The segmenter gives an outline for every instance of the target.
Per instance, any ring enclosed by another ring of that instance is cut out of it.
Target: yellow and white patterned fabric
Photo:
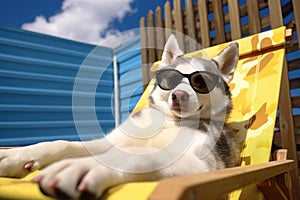
[[[277,110],[281,78],[282,65],[285,51],[285,27],[275,29],[235,41],[239,43],[239,49],[240,58],[233,79],[230,84],[230,88],[232,93],[233,106],[233,110],[228,121],[232,127],[238,130],[238,134],[242,149],[241,158],[241,165],[248,165],[257,163],[268,162],[269,160]],[[45,196],[40,193],[37,185],[29,182],[30,177],[34,174],[30,174],[27,178],[21,179],[0,178],[0,199],[52,199]],[[125,184],[111,188],[105,195],[105,199],[112,200],[129,200],[135,199],[139,200],[146,199],[156,187],[157,182],[146,182],[144,183],[131,183]],[[257,189],[255,184],[248,187],[234,192],[230,194],[230,199],[263,199],[262,195]],[[187,54],[186,57],[211,58],[216,55],[230,43],[226,43]],[[148,106],[147,98],[155,80],[152,80],[137,105],[133,112]],[[153,64],[153,70],[157,69],[158,63]]]

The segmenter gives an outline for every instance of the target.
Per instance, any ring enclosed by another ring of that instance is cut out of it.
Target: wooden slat
[[[270,0],[272,1],[268,1],[269,7],[270,16],[271,26],[273,29],[276,28],[283,26],[283,24],[282,13],[280,0]]]
[[[292,104],[293,108],[300,108],[300,96],[295,96],[297,97],[292,97]]]
[[[189,38],[188,42],[189,46],[187,52],[191,52],[197,50],[196,48],[197,46],[197,42],[194,42],[197,40],[196,35],[196,26],[194,12],[193,4],[192,0],[185,0],[186,8],[186,10],[189,12],[186,12],[186,16],[187,30],[188,36],[194,40],[190,40]]]
[[[165,42],[166,41],[165,38],[163,27],[162,11],[160,7],[158,6],[156,9],[156,30],[155,28],[156,36],[156,43],[157,51],[156,49],[157,58],[160,59],[161,59]]]
[[[300,127],[300,115],[296,115],[295,117],[294,115],[294,123],[295,127]]]
[[[281,84],[279,100],[279,107],[280,113],[279,117],[280,121],[280,130],[281,134],[282,148],[284,148],[288,150],[288,158],[291,159],[295,160],[296,163],[298,163],[297,156],[296,151],[297,153],[295,142],[294,127],[292,111],[289,82],[288,75],[287,62],[285,58],[283,65]],[[298,168],[294,168],[296,169],[291,172],[292,175],[291,180],[292,181],[293,193],[292,192],[293,199],[300,199],[299,186],[299,177]]]
[[[298,160],[300,160],[300,152],[298,150],[297,154],[298,156]],[[298,162],[298,166],[300,166],[300,162]]]
[[[279,132],[275,132],[274,135],[273,140],[274,144],[279,145],[281,144],[281,133]],[[300,145],[300,134],[295,134],[295,140],[296,144]],[[299,162],[299,158],[298,156],[298,160]]]
[[[289,52],[287,53],[291,52],[299,50],[298,49],[298,43],[300,42],[293,40],[290,44],[287,44],[286,48],[287,46],[286,52]]]
[[[184,31],[183,18],[182,11],[182,7],[181,0],[174,0],[174,12],[175,30],[177,31],[176,35],[179,45],[183,51],[185,51],[185,47],[183,37]]]
[[[166,29],[165,33],[166,39],[171,35],[172,31],[171,32],[172,28],[172,14],[171,5],[170,1],[167,1],[164,6],[164,10],[165,22],[165,29]]]
[[[249,31],[250,35],[252,35],[261,32],[261,27],[259,14],[258,3],[256,0],[247,0],[247,8],[249,19]]]
[[[155,45],[155,35],[153,27],[154,27],[154,15],[153,11],[150,10],[148,13],[148,22],[147,35],[148,41],[147,45],[149,53],[148,55],[149,55],[148,63],[151,64],[155,62],[156,60]]]
[[[248,15],[248,13],[247,6],[245,5],[241,5],[239,8],[239,13],[240,17],[243,17]],[[268,3],[264,3],[264,1],[262,2],[260,2],[258,6],[259,6],[259,10],[260,10],[264,9],[268,7]],[[224,20],[225,24],[230,23],[230,18],[229,14],[231,13],[228,13],[224,14]],[[211,23],[211,29],[215,29],[215,25],[213,20]],[[209,10],[209,12],[213,12],[213,10]],[[266,19],[269,19],[269,16],[264,16],[268,18]],[[262,22],[262,18],[260,18],[261,24]],[[227,3],[229,4],[231,1],[231,0]],[[270,19],[268,24],[270,25]],[[223,5],[224,7],[224,3],[223,1]],[[248,27],[248,24],[247,25]]]
[[[210,46],[210,40],[209,27],[208,16],[208,12],[207,1],[205,0],[198,0],[198,13],[200,22],[200,26],[201,42],[202,47],[205,48]]]
[[[295,21],[297,32],[298,40],[300,40],[300,1],[298,0],[292,0],[294,13],[295,17]],[[300,50],[300,41],[298,44]]]
[[[174,11],[175,17],[174,15],[175,26],[175,30],[181,33],[183,33],[183,22],[182,11],[182,7],[181,0],[174,0]]]
[[[238,0],[230,0],[232,1],[228,1],[228,5],[230,22],[231,32],[231,39],[234,40],[241,38],[242,36],[241,30],[240,21],[239,7]]]
[[[216,27],[215,26],[216,34],[216,43],[219,44],[224,43],[226,40],[225,36],[224,17],[223,12],[222,1],[220,0],[214,0],[216,1],[212,1],[213,6],[214,10],[214,19]]]
[[[265,28],[266,28],[270,27],[270,23],[269,16],[265,16],[267,17],[263,17],[261,20],[263,30]],[[247,34],[249,34],[249,25],[247,24],[242,26],[241,27],[242,31],[242,35]],[[229,32],[225,32],[226,38],[230,38],[231,32],[230,30]],[[213,39],[211,42],[211,45],[215,45],[217,44]],[[215,27],[213,22],[212,24],[211,22],[211,26],[214,27]]]
[[[286,17],[293,12],[293,7],[292,2],[289,2],[283,6],[282,7],[282,17],[285,18]]]
[[[293,117],[294,127],[299,127],[300,129],[300,115],[294,115]],[[276,120],[275,125],[275,127],[280,127],[280,123],[279,120],[280,119]]]
[[[219,199],[220,196],[226,193],[257,182],[289,171],[295,169],[295,162],[290,160],[282,160],[265,163],[252,165],[232,168],[204,173],[197,174],[171,178],[160,181],[157,187],[151,195],[149,199],[152,200],[157,200],[166,199],[170,200],[187,199]]]
[[[272,145],[273,144],[274,144],[278,146],[282,145],[281,144],[281,133],[279,132],[274,132],[273,139]]]
[[[248,15],[248,13],[247,4],[239,6],[239,13],[240,17],[244,17],[244,16]],[[264,9],[268,7],[268,3],[264,1],[261,2],[260,1],[258,5],[259,9],[260,10]],[[227,23],[229,22],[229,17],[226,13],[225,15],[225,19],[224,17],[225,23]],[[229,4],[231,0],[227,2],[229,3],[227,4]]]
[[[185,0],[186,8],[186,10],[189,12],[186,12],[186,18],[187,26],[188,36],[191,37],[191,38],[196,40],[196,35],[195,20],[193,4],[192,0]]]
[[[214,5],[211,3],[215,0],[206,0],[208,3],[208,9],[209,13],[213,12],[214,10]],[[222,7],[226,5],[228,0],[221,0]]]
[[[294,78],[296,79],[291,79],[290,82],[290,87],[291,89],[300,88],[300,78]]]
[[[147,38],[146,25],[146,21],[144,17],[143,16],[140,20],[140,29],[141,47],[142,64],[143,82],[144,90],[150,80],[149,74],[150,72],[150,67],[148,64],[147,44]]]
[[[293,60],[288,62],[289,71],[296,70],[296,69],[300,69],[300,58]]]

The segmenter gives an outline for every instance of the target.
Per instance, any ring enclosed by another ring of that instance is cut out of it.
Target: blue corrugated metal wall
[[[143,91],[142,78],[142,69],[140,45],[140,38],[138,37],[126,44],[118,48],[114,51],[118,59],[119,88],[120,112],[120,122],[124,121],[132,111],[140,97]]]
[[[87,56],[96,46],[71,41],[26,31],[0,27],[0,146],[21,145],[25,145],[47,140],[55,140],[60,139],[77,140],[81,137],[88,139],[97,137],[99,133],[95,133],[93,128],[87,128],[86,135],[79,137],[77,133],[73,119],[72,108],[72,92],[75,78],[83,61],[85,66],[84,76],[79,81],[84,85],[88,85],[96,79],[93,75],[100,70],[104,71],[97,87],[95,100],[97,116],[102,129],[106,132],[114,127],[113,108],[113,77],[112,60],[113,52],[110,48],[97,47],[97,54],[90,57],[89,60],[85,60]],[[93,108],[83,106],[78,110],[84,114],[93,111]],[[83,101],[91,95],[90,92],[82,93],[80,97]],[[88,127],[92,122],[87,119],[83,119],[80,123]]]

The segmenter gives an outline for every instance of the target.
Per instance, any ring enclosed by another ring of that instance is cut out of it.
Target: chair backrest
[[[164,7],[157,7],[154,13],[150,9],[146,17],[140,18],[142,56],[143,72],[143,82],[145,86],[148,83],[151,75],[147,66],[160,58],[162,53],[161,47],[171,32],[171,30],[175,30],[194,39],[204,47],[208,47],[244,37],[246,35],[253,35],[269,28],[275,29],[284,25],[293,29],[294,38],[286,47],[286,61],[283,70],[282,85],[279,102],[279,111],[274,137],[274,144],[278,145],[288,150],[288,158],[295,160],[298,166],[293,172],[293,184],[299,185],[298,173],[300,155],[295,144],[300,145],[300,126],[300,97],[299,93],[300,85],[300,79],[297,74],[300,68],[300,44],[299,40],[300,36],[300,11],[300,0],[291,0],[287,1],[277,0],[262,1],[262,0],[247,0],[242,1],[234,0],[227,1],[215,0],[213,1],[201,0],[194,1],[190,0],[173,0],[171,1],[166,1]],[[191,49],[188,43],[181,42],[187,52]],[[152,31],[154,26],[157,31]],[[158,29],[165,28],[165,31]]]
[[[275,29],[241,39],[235,41],[239,43],[239,62],[232,81],[230,83],[230,89],[232,93],[233,110],[228,121],[234,129],[238,130],[238,136],[242,148],[241,159],[241,165],[248,165],[258,163],[269,162],[276,117],[280,88],[282,67],[285,51],[285,37],[286,31],[285,27]],[[246,188],[236,191],[231,194],[232,199],[246,199],[250,193],[252,199],[258,199],[262,197],[255,184]],[[225,43],[223,44],[190,53],[185,55],[187,57],[196,57],[201,58],[209,56],[211,58],[217,54],[229,44]],[[152,80],[140,100],[133,112],[148,106],[148,97],[155,80]],[[152,66],[152,70],[155,71],[159,63],[157,62]],[[256,198],[254,195],[258,195]]]

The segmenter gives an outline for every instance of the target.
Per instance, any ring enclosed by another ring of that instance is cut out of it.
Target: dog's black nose
[[[172,98],[173,102],[179,103],[180,104],[188,100],[189,98],[189,96],[187,92],[181,90],[177,90],[172,93]]]

